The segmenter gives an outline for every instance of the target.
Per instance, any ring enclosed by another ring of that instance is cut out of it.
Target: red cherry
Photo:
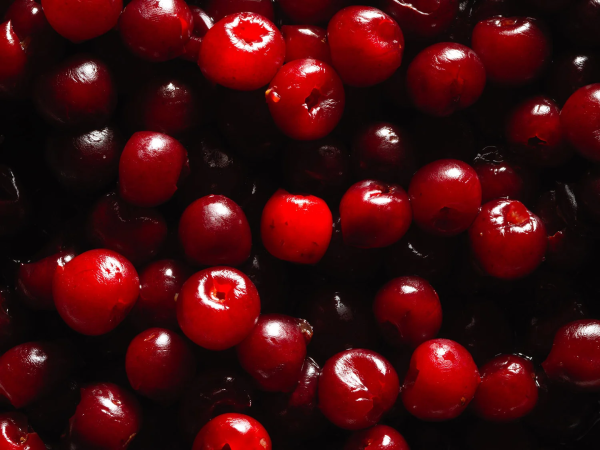
[[[219,416],[213,419],[200,430],[194,442],[192,450],[209,450],[227,448],[232,450],[237,448],[247,450],[271,450],[271,440],[265,428],[257,421],[251,417],[242,414],[228,413]]]
[[[316,264],[323,256],[328,248],[332,233],[332,215],[326,203],[318,197],[291,194],[280,188],[270,199],[264,207],[261,222],[261,235],[264,246],[275,257],[287,261],[305,264]]]
[[[225,17],[236,13],[249,12],[255,13],[266,18],[272,22],[275,20],[274,15],[273,0],[209,0],[206,7],[206,11],[212,18],[214,22],[218,22]]]
[[[33,431],[28,423],[27,417],[23,414],[18,412],[8,412],[0,415],[0,447],[4,450],[46,450],[46,447],[38,434]]]
[[[344,450],[410,450],[408,444],[401,434],[393,428],[385,425],[377,425],[369,429],[353,433],[345,445]]]
[[[0,68],[0,93],[12,93],[17,87],[26,70],[27,58],[26,52],[22,47],[19,38],[15,32],[10,21],[0,24],[0,57],[3,62]]]
[[[50,27],[46,18],[46,12],[39,3],[34,0],[15,0],[10,5],[4,16],[4,20],[10,21],[15,32],[22,40],[48,31]]]
[[[385,0],[382,9],[393,17],[398,23],[405,35],[413,39],[428,39],[433,38],[445,32],[456,18],[459,8],[459,0],[411,0],[409,3],[402,0]]]
[[[187,337],[202,347],[212,350],[225,350],[238,344],[248,336],[256,324],[260,313],[260,300],[259,295],[255,287],[248,277],[236,269],[224,267],[214,267],[196,273],[185,282],[177,299],[177,315],[179,324]]]
[[[113,251],[99,249],[86,252],[76,257],[63,267],[58,267],[54,276],[53,285],[53,294],[57,310],[65,322],[77,332],[91,336],[104,334],[114,329],[125,317],[133,307],[139,292],[139,281],[137,273],[132,264],[122,256]]]
[[[327,37],[327,30],[316,26],[300,25],[285,25],[280,28],[286,44],[285,64],[298,59],[316,59],[331,65],[331,57]]]
[[[563,107],[560,114],[560,123],[566,139],[580,155],[589,160],[595,162],[600,162],[600,140],[597,133],[597,123],[595,119],[600,113],[600,84],[592,84],[581,88],[571,95]]]

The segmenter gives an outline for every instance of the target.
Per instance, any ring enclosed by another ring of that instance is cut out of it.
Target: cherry
[[[109,31],[116,26],[123,8],[123,4],[122,0],[118,0],[110,2],[94,1],[90,1],[82,2],[74,0],[41,0],[42,7],[45,15],[52,28],[57,31],[60,35],[76,43],[85,41],[99,36]]]
[[[343,81],[348,85],[361,87],[370,86],[383,82],[393,74],[400,65],[404,49],[404,39],[402,31],[396,22],[389,16],[376,8],[363,6],[351,6],[338,11],[328,24],[328,36],[333,64]]]
[[[23,414],[18,412],[8,412],[0,415],[0,445],[7,450],[46,450],[46,447],[40,437],[29,426],[27,417]]]
[[[124,145],[120,132],[112,126],[84,132],[78,131],[55,133],[48,138],[46,146],[46,157],[50,170],[61,185],[68,189],[79,192],[95,192],[107,187],[117,178],[119,161]]]
[[[439,421],[452,419],[460,415],[472,400],[481,381],[477,367],[468,351],[458,343],[445,339],[435,339],[422,343],[414,352],[410,361],[410,366],[402,388],[402,398],[404,405],[409,412],[421,420]]]
[[[282,11],[295,23],[308,24],[323,23],[328,21],[344,4],[346,0],[304,0],[300,2],[293,0],[280,0],[278,3]]]
[[[260,313],[260,299],[257,291],[250,279],[236,269],[224,267],[214,267],[196,273],[185,282],[177,299],[177,316],[179,324],[187,337],[202,347],[212,350],[223,350],[237,345],[249,335],[256,324]]]
[[[391,245],[403,237],[410,227],[412,216],[408,195],[399,185],[389,184],[371,180],[367,180],[354,184],[344,195],[340,204],[340,214],[343,237],[346,244],[362,248],[377,248]]]
[[[34,0],[16,0],[11,3],[4,16],[4,20],[10,21],[15,33],[19,36],[21,40],[26,40],[27,37],[35,36],[48,31],[50,27],[46,18],[46,11],[43,10],[40,4]]]
[[[443,33],[449,28],[459,12],[459,0],[413,0],[406,2],[399,0],[384,0],[383,10],[392,16],[398,23],[407,37],[413,39],[428,39],[433,38]]]
[[[263,390],[271,392],[292,392],[298,383],[306,356],[306,347],[312,336],[312,327],[305,321],[281,314],[260,315],[258,322],[247,337],[237,346],[237,353],[240,364],[255,380]]]
[[[81,399],[73,416],[70,420],[68,432],[66,440],[70,448],[74,450],[96,450],[119,449],[125,450],[140,430],[142,418],[140,407],[137,400],[127,391],[112,383],[97,383],[86,386],[81,389]]]
[[[389,342],[397,346],[408,346],[415,348],[425,341],[435,338],[440,329],[442,322],[442,309],[438,295],[431,285],[424,279],[414,276],[407,276],[393,279],[383,286],[376,295],[373,307],[375,317],[384,335]]]
[[[479,212],[482,196],[481,185],[474,169],[466,163],[458,160],[447,159],[433,162],[421,168],[414,176],[410,184],[408,193],[410,197],[414,220],[418,226],[429,233],[444,236],[452,236],[467,230]]]
[[[298,59],[316,59],[331,65],[331,56],[327,38],[327,30],[316,26],[302,25],[285,25],[280,28],[286,44],[285,64]]]
[[[125,8],[119,19],[119,31],[124,44],[132,53],[141,58],[155,62],[166,61],[177,57],[183,53],[185,45],[191,37],[193,25],[193,14],[184,0],[174,0],[167,2],[155,2],[151,0],[133,0]]]
[[[134,390],[144,396],[163,403],[170,403],[178,399],[194,377],[195,367],[195,358],[190,348],[185,340],[175,333],[169,330],[160,328],[150,328],[137,335],[131,342],[127,350],[125,365],[129,381]]]
[[[209,0],[207,4],[206,11],[216,23],[228,15],[244,12],[251,12],[264,17],[273,22],[274,20],[274,10],[272,0]]]
[[[558,105],[562,106],[574,92],[580,88],[593,83],[600,77],[600,59],[595,54],[584,52],[568,52],[555,57],[549,69],[545,87],[550,97],[554,99]]]
[[[551,352],[542,364],[545,372],[551,379],[569,384],[580,389],[595,391],[600,385],[600,366],[597,356],[600,332],[600,321],[589,319],[571,322],[559,329],[555,336]]]
[[[139,280],[136,270],[128,260],[114,251],[100,249],[87,251],[76,257],[63,267],[59,266],[56,271],[53,282],[53,294],[56,307],[60,315],[67,324],[76,331],[83,334],[92,336],[104,334],[112,330],[122,321],[132,308],[138,296],[139,290]]]
[[[13,28],[10,20],[0,24],[0,55],[3,61],[2,67],[0,69],[0,93],[6,94],[10,94],[16,91],[20,81],[26,71],[27,59],[26,51],[22,47],[19,38]]]
[[[103,127],[110,118],[116,107],[116,88],[110,70],[100,59],[82,54],[77,54],[65,60],[38,78],[34,91],[33,98],[39,113],[50,124],[62,127]]]
[[[492,276],[503,279],[514,279],[526,276],[535,270],[543,261],[546,250],[546,230],[541,220],[517,200],[494,200],[484,205],[469,230],[469,237],[472,251],[478,262],[485,272]]]
[[[389,362],[380,355],[370,350],[358,349],[344,351],[334,356],[328,360],[323,368],[318,387],[319,405],[324,415],[337,426],[345,429],[358,430],[375,425],[380,419],[394,404],[397,398],[399,390],[399,382],[397,374]]]
[[[296,140],[315,140],[325,137],[336,127],[340,120],[345,107],[345,94],[343,85],[335,70],[331,66],[315,59],[298,59],[284,65],[272,80],[266,93],[267,102],[272,116],[276,124],[284,134]]]
[[[472,36],[472,47],[483,63],[489,80],[497,84],[507,86],[516,86],[526,84],[538,78],[550,60],[551,54],[551,43],[538,20],[526,17],[496,17],[479,22],[474,28]]]
[[[482,379],[472,404],[477,414],[487,420],[504,422],[518,419],[528,414],[536,405],[538,397],[538,390],[534,368],[532,362],[522,357],[511,355],[500,355],[485,364],[480,370]]]
[[[194,442],[193,450],[210,450],[219,448],[232,449],[240,448],[246,450],[271,450],[271,440],[265,428],[256,420],[249,416],[233,413],[227,413],[219,416],[213,419],[200,430]]]
[[[252,243],[251,231],[244,213],[238,205],[228,198],[220,195],[210,195],[197,200],[188,207],[181,216],[179,227],[179,238],[188,259],[196,264],[205,265],[225,265],[236,266],[244,262],[249,257]]]
[[[29,308],[37,310],[54,310],[55,308],[52,292],[52,284],[54,275],[58,267],[62,267],[76,256],[74,251],[66,249],[34,262],[28,263],[21,263],[17,272],[16,287],[18,294],[23,301]]]
[[[560,121],[565,138],[574,148],[580,155],[589,160],[596,162],[600,161],[600,141],[597,136],[597,127],[595,118],[600,112],[600,84],[592,84],[581,88],[571,95],[561,110]]]
[[[139,274],[140,282],[140,291],[138,299],[131,313],[132,319],[138,328],[143,329],[154,327],[161,327],[171,329],[177,329],[178,325],[176,313],[177,300],[181,289],[186,280],[191,276],[191,271],[186,265],[174,260],[158,260],[147,265]]]
[[[202,39],[208,31],[214,24],[213,19],[202,9],[194,5],[188,5],[192,13],[193,19],[193,28],[191,37],[184,46],[184,51],[181,57],[192,62],[197,63],[199,56]]]
[[[204,36],[200,50],[199,65],[205,77],[213,82],[232,89],[247,91],[258,89],[269,83],[283,64],[285,56],[285,43],[282,34],[270,20],[258,14],[250,12],[241,12],[226,17],[214,25]]]
[[[346,443],[344,450],[362,450],[368,448],[371,450],[409,450],[408,444],[402,435],[395,429],[386,425],[375,425],[374,427],[353,433]]]

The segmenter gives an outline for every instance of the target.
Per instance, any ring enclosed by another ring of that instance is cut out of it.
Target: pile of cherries
[[[600,168],[600,69],[600,0],[189,0],[0,0],[0,450],[559,450],[600,448]]]

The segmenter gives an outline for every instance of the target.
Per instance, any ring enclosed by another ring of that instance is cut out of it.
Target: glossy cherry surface
[[[560,121],[565,138],[581,156],[595,162],[600,161],[600,141],[597,135],[598,128],[596,119],[600,114],[600,84],[591,84],[577,90],[567,101],[561,110]]]
[[[139,281],[137,272],[131,263],[121,255],[113,251],[100,249],[88,251],[76,257],[63,267],[58,267],[55,273],[53,283],[53,294],[56,307],[63,320],[72,328],[80,333],[88,335],[98,335],[106,333],[114,329],[125,317],[133,307],[138,296],[139,290]]]
[[[12,93],[17,89],[18,85],[26,70],[27,58],[26,52],[21,46],[19,38],[15,32],[10,20],[0,24],[0,54],[4,62],[0,70],[0,92],[5,93]]]
[[[408,444],[402,435],[395,429],[386,425],[377,425],[364,431],[360,431],[353,433],[346,443],[344,450],[361,450],[365,449],[374,450],[409,450]]]
[[[385,0],[383,3],[383,10],[392,16],[398,23],[407,37],[413,39],[429,39],[437,36],[446,31],[458,14],[459,8],[459,0],[411,0],[407,2],[400,0]]]
[[[399,390],[399,382],[397,374],[389,362],[380,355],[370,350],[358,349],[353,349],[338,354],[329,359],[323,368],[318,387],[319,405],[324,415],[333,423],[339,427],[351,430],[357,430],[369,427],[377,423],[380,419],[394,404],[397,398]]]
[[[376,8],[363,6],[351,6],[338,11],[328,24],[328,37],[333,65],[344,82],[349,85],[362,87],[375,85],[389,78],[401,64],[404,47],[404,39],[402,31],[396,22],[389,16]]]
[[[194,442],[193,450],[210,450],[229,447],[232,450],[238,449],[257,450],[271,450],[271,440],[265,428],[256,420],[251,417],[242,414],[228,413],[216,417],[203,427],[198,434]]]
[[[528,200],[531,193],[533,181],[533,176],[529,170],[511,159],[509,155],[502,149],[494,147],[486,147],[478,154],[473,163],[473,167],[476,172],[480,182],[482,190],[482,205],[494,199],[507,198],[522,201]]]
[[[274,20],[274,10],[272,0],[209,0],[206,7],[206,11],[216,23],[228,15],[244,12],[251,12],[262,16],[273,22]]]
[[[214,267],[196,273],[185,282],[177,299],[177,315],[179,324],[186,335],[198,345],[211,350],[223,350],[237,345],[248,336],[256,324],[260,313],[260,298],[254,285],[245,275],[236,269],[224,267]]]
[[[47,12],[42,9],[41,4],[33,0],[16,0],[11,3],[4,15],[4,20],[10,21],[15,33],[22,39],[40,34],[46,32],[50,29],[46,16]]]
[[[0,445],[7,450],[46,450],[46,447],[40,437],[33,431],[28,423],[27,417],[23,414],[18,412],[11,412],[0,415]]]
[[[327,30],[316,26],[302,25],[283,25],[281,29],[286,45],[285,63],[298,59],[316,59],[331,65],[331,57],[327,37]]]

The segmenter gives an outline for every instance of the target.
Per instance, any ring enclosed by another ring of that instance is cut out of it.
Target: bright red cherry
[[[526,208],[521,202],[514,200],[495,200],[485,204],[469,229],[469,235],[471,248],[476,259],[485,272],[495,277],[505,279],[516,279],[528,275],[536,269],[544,259],[547,243],[545,227],[540,219]]]
[[[410,450],[408,444],[402,435],[395,429],[386,425],[375,425],[374,427],[353,433],[344,446],[344,450]]]
[[[594,162],[600,162],[600,138],[598,135],[597,117],[600,117],[600,84],[592,84],[581,88],[571,95],[563,107],[560,114],[560,121],[565,138],[574,148],[583,157]]]
[[[138,132],[133,135],[127,143],[120,158],[119,167],[119,183],[120,193],[124,200],[136,206],[147,207],[157,206],[169,200],[176,191],[181,178],[186,176],[189,170],[187,153],[184,147],[176,140],[164,134],[155,132]]]
[[[128,260],[114,251],[99,249],[86,252],[76,257],[63,267],[58,267],[54,276],[53,285],[53,295],[57,310],[65,322],[76,331],[83,334],[92,336],[104,334],[114,329],[125,317],[133,307],[139,292],[139,280],[136,270]]]
[[[315,196],[293,195],[280,188],[270,199],[264,207],[261,222],[261,233],[263,244],[272,255],[282,260],[305,264],[316,264],[323,256],[328,248],[332,233],[332,215],[326,203],[321,199]]]
[[[466,46],[455,43],[438,43],[426,48],[415,57],[408,68],[406,83],[408,93],[415,107],[421,111],[434,116],[448,116],[456,111],[464,109],[475,103],[483,92],[486,80],[485,68],[476,53]]]
[[[152,0],[133,0],[125,8],[119,19],[119,30],[123,42],[130,51],[139,57],[150,61],[159,62],[175,58],[183,53],[185,45],[191,37],[193,25],[193,15],[185,0],[173,0],[156,2]]]
[[[413,177],[408,192],[410,197],[414,220],[420,228],[432,234],[444,236],[452,236],[467,230],[479,212],[482,196],[481,185],[474,169],[466,163],[458,160],[447,159],[433,162],[421,168]]]
[[[186,336],[201,347],[212,350],[225,350],[238,344],[247,337],[256,325],[260,312],[261,305],[259,295],[254,285],[246,275],[236,269],[224,267],[214,267],[196,273],[185,282],[177,299],[177,316],[179,324]]]
[[[46,450],[46,447],[38,434],[33,431],[28,423],[27,417],[23,414],[18,412],[8,412],[0,415],[0,447],[6,450]]]
[[[198,434],[194,442],[192,450],[206,450],[229,449],[234,450],[238,449],[249,450],[271,450],[271,440],[265,428],[256,420],[249,416],[233,413],[228,413],[216,417],[203,427]]]
[[[376,8],[363,6],[350,6],[339,11],[330,21],[328,27],[328,37],[333,65],[344,82],[348,85],[362,87],[375,85],[389,78],[401,64],[404,47],[404,39],[402,31],[396,22],[389,16]]]
[[[14,30],[10,20],[0,24],[0,57],[3,62],[0,68],[0,93],[12,93],[17,87],[26,70],[27,60],[27,56],[25,50],[21,45],[20,40]]]
[[[316,59],[331,65],[331,57],[327,37],[327,30],[316,26],[300,25],[285,25],[280,28],[286,44],[286,48],[285,63],[299,59]]]
[[[481,381],[478,370],[469,352],[459,344],[453,341],[445,339],[434,339],[423,343],[415,350],[411,358],[409,370],[406,376],[402,390],[402,398],[404,405],[409,412],[421,420],[438,421],[452,419],[461,414],[472,400]]]
[[[382,9],[389,14],[397,21],[403,32],[408,37],[414,39],[428,39],[436,37],[447,30],[455,19],[459,10],[459,0],[412,0],[408,1],[400,0],[385,0]]]
[[[431,285],[424,279],[416,276],[406,276],[393,279],[381,288],[375,298],[373,308],[376,319],[387,340],[395,346],[409,346],[413,348],[428,340],[435,338],[440,329],[442,322],[442,308],[438,295]]]
[[[408,195],[399,185],[383,183],[371,180],[366,180],[355,184],[344,194],[339,207],[343,237],[346,244],[361,248],[379,248],[391,245],[403,237],[410,227],[412,216]]]
[[[378,354],[370,350],[354,349],[342,352],[334,356],[327,361],[323,368],[318,387],[319,405],[324,415],[338,427],[351,430],[357,430],[375,425],[380,419],[395,403],[399,393],[399,381],[396,372],[388,361]]]
[[[112,383],[97,383],[81,388],[81,399],[74,414],[69,421],[69,427],[66,439],[69,448],[73,450],[125,450],[141,429],[142,421],[142,414],[140,406],[136,398],[127,391]]]
[[[206,11],[212,18],[214,22],[218,22],[225,17],[234,14],[244,12],[251,12],[263,16],[272,22],[275,20],[274,15],[273,0],[209,0],[206,7]]]
[[[539,77],[551,58],[551,42],[536,19],[524,17],[496,17],[479,22],[475,27],[472,36],[472,48],[481,59],[485,67],[488,79],[494,83],[506,86],[516,86],[526,84]]]
[[[116,26],[123,8],[123,4],[122,0],[116,0],[108,2],[97,0],[88,0],[84,1],[74,0],[41,0],[42,7],[45,15],[52,28],[64,37],[76,43],[95,38],[109,31]]]
[[[478,415],[487,420],[504,422],[518,419],[528,414],[535,407],[538,397],[538,389],[534,367],[531,361],[521,357],[512,355],[500,355],[484,365],[480,370],[482,379],[472,404]]]
[[[326,23],[344,4],[346,0],[304,0],[300,1],[294,0],[279,0],[278,3],[282,11],[286,15],[295,23],[305,24]]]
[[[271,21],[257,13],[243,12],[228,16],[218,22],[207,32],[202,41],[199,58],[199,65],[205,77],[213,82],[232,89],[247,91],[258,89],[268,84],[273,78],[284,62],[285,54],[285,43],[282,34]]]
[[[186,341],[177,334],[170,330],[159,328],[150,328],[137,335],[131,342],[127,350],[125,361],[125,367],[129,381],[134,390],[144,396],[163,403],[169,403],[178,399],[191,381],[195,372],[195,357]]]
[[[295,140],[315,140],[325,137],[334,129],[341,119],[345,104],[345,93],[343,85],[335,70],[331,66],[315,59],[299,59],[291,62],[282,67],[273,79],[266,92],[266,98],[273,120],[283,133]]]
[[[217,195],[208,195],[197,200],[187,207],[181,217],[179,225],[179,237],[186,255],[189,260],[196,264],[203,265],[223,265],[236,266],[242,263],[249,257],[252,244],[251,230],[245,215],[241,208],[234,202],[225,196]]]
[[[249,334],[237,347],[237,353],[240,364],[256,381],[263,390],[274,392],[290,392],[295,389],[301,376],[307,352],[306,348],[312,336],[312,327],[305,321],[281,314],[261,315],[256,325]]]
[[[598,351],[600,347],[600,321],[588,319],[572,322],[559,329],[555,336],[551,352],[542,364],[545,372],[551,379],[569,384],[580,389],[597,392],[600,387],[600,355]]]

